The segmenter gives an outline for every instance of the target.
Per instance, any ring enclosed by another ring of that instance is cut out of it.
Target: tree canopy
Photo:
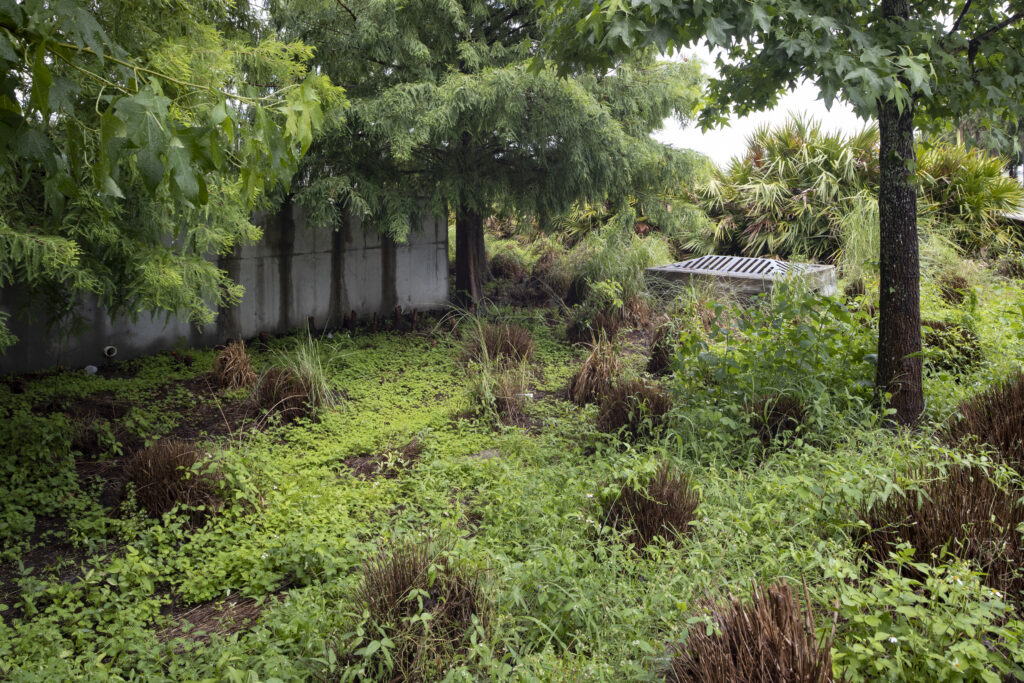
[[[286,185],[322,122],[325,108],[336,112],[343,104],[343,94],[323,76],[308,69],[313,49],[299,42],[283,42],[267,31],[255,8],[229,1],[164,3],[156,0],[86,4],[73,0],[0,0],[0,63],[6,76],[0,86],[0,286],[16,284],[53,320],[70,313],[79,294],[94,293],[111,314],[137,315],[145,311],[185,312],[197,323],[211,319],[213,307],[238,299],[241,289],[204,256],[229,252],[236,242],[259,237],[248,215],[276,187]]]
[[[718,76],[711,81],[709,102],[700,115],[703,125],[712,126],[735,114],[741,115],[773,106],[781,93],[806,78],[818,86],[827,105],[839,98],[852,104],[862,116],[874,116],[879,120],[880,158],[879,202],[881,285],[877,384],[881,391],[890,393],[898,421],[912,423],[923,409],[920,351],[921,347],[914,146],[915,113],[932,121],[982,110],[988,117],[1016,122],[1024,109],[1019,93],[1024,89],[1024,11],[1019,4],[984,0],[965,0],[954,5],[936,0],[887,0],[874,4],[843,0],[654,0],[584,2],[580,0],[558,0],[547,8],[547,52],[568,71],[588,66],[606,67],[647,44],[666,51],[702,40],[722,51],[716,61]]]
[[[457,250],[457,272],[480,274],[482,254],[481,216],[493,211],[542,216],[564,209],[578,200],[625,194],[631,181],[668,164],[668,153],[647,137],[669,115],[689,116],[699,102],[700,69],[693,63],[658,63],[652,51],[640,51],[613,73],[581,74],[562,79],[553,69],[530,70],[528,58],[538,50],[540,34],[539,14],[533,5],[523,1],[437,3],[431,0],[340,3],[321,0],[276,3],[272,12],[288,36],[317,46],[316,64],[335,81],[345,83],[352,106],[343,123],[329,128],[305,161],[299,198],[321,222],[329,222],[332,212],[347,211],[370,219],[381,230],[400,239],[423,198],[434,211],[456,213],[457,236],[473,233],[472,243]],[[479,283],[458,281],[457,288],[476,290]]]

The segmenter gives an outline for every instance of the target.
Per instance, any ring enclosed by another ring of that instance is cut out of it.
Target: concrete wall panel
[[[281,333],[306,325],[311,315],[317,327],[338,327],[352,309],[361,317],[393,315],[395,306],[423,311],[444,308],[448,299],[447,230],[443,219],[426,215],[404,244],[397,244],[352,219],[334,229],[308,227],[302,209],[288,205],[278,214],[255,218],[265,232],[258,244],[240,245],[231,256],[217,258],[220,267],[247,290],[238,306],[219,311],[215,322],[200,329],[177,317],[141,315],[135,323],[125,318],[111,319],[92,297],[84,298],[78,306],[86,325],[75,336],[48,331],[43,320],[25,315],[23,294],[12,288],[0,289],[0,310],[11,313],[10,326],[20,341],[0,357],[0,373],[36,371],[58,365],[73,367],[104,363],[103,348],[108,345],[117,346],[119,360],[157,352],[181,346],[211,346],[236,337],[252,338],[262,332]]]

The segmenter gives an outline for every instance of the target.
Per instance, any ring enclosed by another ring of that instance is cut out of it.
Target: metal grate
[[[674,280],[682,278],[708,278],[728,283],[743,290],[756,291],[768,291],[776,281],[791,276],[809,278],[813,288],[831,294],[835,289],[835,267],[816,264],[790,263],[776,259],[715,255],[707,255],[680,262],[649,268],[648,273]]]

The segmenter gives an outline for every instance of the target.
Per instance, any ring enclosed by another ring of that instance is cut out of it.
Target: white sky
[[[733,157],[742,155],[745,150],[747,137],[758,125],[782,123],[790,114],[804,113],[822,121],[824,128],[850,134],[861,130],[866,122],[856,116],[847,104],[835,101],[829,111],[820,99],[817,87],[804,81],[796,88],[780,98],[778,106],[774,109],[731,120],[728,127],[710,130],[703,133],[696,125],[684,129],[675,120],[667,119],[663,128],[652,135],[655,139],[676,148],[696,150],[707,155],[717,164],[724,165]],[[683,56],[699,58],[704,63],[704,73],[713,74],[713,60],[711,54],[705,46],[699,45],[694,48],[682,51]]]

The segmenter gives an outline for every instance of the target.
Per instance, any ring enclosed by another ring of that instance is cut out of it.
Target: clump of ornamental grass
[[[566,337],[569,342],[575,344],[593,344],[602,337],[614,340],[624,323],[622,311],[609,308],[597,308],[587,305],[573,307],[570,313],[570,319],[566,327]]]
[[[564,254],[554,250],[548,250],[543,252],[537,260],[532,270],[532,276],[547,294],[559,300],[563,300],[568,297],[573,278],[573,273]]]
[[[217,383],[226,389],[249,388],[256,384],[257,376],[251,365],[250,359],[243,341],[237,340],[230,343],[222,350],[218,354],[214,360],[212,371]]]
[[[967,294],[970,289],[970,285],[966,277],[961,274],[954,272],[945,272],[939,276],[938,281],[939,293],[944,302],[951,306],[956,307],[962,305],[967,298]]]
[[[825,683],[833,681],[830,638],[823,640],[816,635],[814,620],[806,587],[802,609],[788,583],[781,580],[772,585],[754,584],[751,597],[746,602],[732,595],[725,605],[718,605],[709,600],[704,603],[711,624],[696,623],[690,629],[684,642],[672,648],[670,661],[664,676],[668,682],[695,682],[720,681],[734,683]]]
[[[480,323],[472,325],[463,354],[464,360],[480,363],[495,362],[505,362],[519,363],[531,360],[535,347],[534,342],[529,332],[524,328],[513,323]]]
[[[954,373],[961,373],[978,364],[983,358],[979,337],[973,330],[959,323],[944,321],[923,321],[922,326],[922,343],[928,365],[936,370]]]
[[[525,424],[526,414],[526,404],[529,397],[529,385],[531,377],[530,366],[527,362],[513,363],[484,362],[471,364],[468,373],[470,400],[480,411],[507,424],[520,425]]]
[[[197,471],[195,466],[203,457],[204,453],[193,443],[167,437],[125,459],[123,470],[126,480],[134,484],[136,501],[152,517],[157,518],[179,506],[186,510],[191,523],[197,526],[220,507],[220,500],[216,497],[215,476],[207,472]]]
[[[803,402],[799,397],[788,395],[775,395],[761,397],[753,403],[750,411],[751,423],[763,445],[767,447],[781,438],[798,431],[805,424],[807,419],[806,410]]]
[[[307,415],[312,411],[327,409],[337,406],[340,400],[330,381],[330,366],[336,361],[332,349],[307,333],[292,350],[277,352],[271,366],[258,379],[255,394],[256,401],[265,410],[279,413],[283,419],[288,420]]]
[[[954,446],[985,444],[995,449],[1004,461],[1024,475],[1024,372],[1019,370],[992,386],[987,390],[961,403],[944,431],[945,440]]]
[[[605,506],[605,524],[627,532],[626,541],[638,549],[644,548],[658,537],[677,544],[679,538],[689,533],[691,524],[700,501],[699,495],[692,487],[688,477],[673,471],[667,463],[661,466],[643,488],[637,489],[627,483],[623,485],[617,496]]]
[[[619,373],[620,362],[618,350],[605,334],[601,334],[579,370],[571,379],[569,385],[569,399],[577,405],[582,406],[588,403],[597,402],[610,393],[615,378]]]
[[[445,549],[427,540],[418,541],[392,541],[363,563],[361,580],[356,591],[355,599],[367,612],[374,629],[366,638],[377,642],[384,633],[392,644],[387,656],[390,660],[386,679],[394,681],[422,681],[439,679],[451,658],[467,651],[472,630],[477,629],[482,635],[487,627],[490,607],[484,597],[476,574],[453,561]]]
[[[610,433],[622,432],[625,436],[638,437],[649,435],[655,430],[671,407],[671,401],[667,393],[655,384],[639,380],[630,380],[615,384],[601,400],[597,420],[598,429]]]
[[[953,468],[945,475],[928,481],[917,494],[896,495],[859,513],[866,529],[859,540],[867,546],[869,554],[879,562],[888,562],[900,541],[914,547],[916,562],[928,563],[947,552],[961,559],[972,562],[985,574],[984,582],[994,589],[1018,595],[1024,587],[1024,548],[1018,526],[1024,523],[1024,506],[1020,502],[1023,491],[1016,487],[1005,486],[994,480],[988,471],[978,466],[961,465]],[[918,472],[923,479],[928,473]]]
[[[650,354],[646,368],[647,372],[655,376],[662,376],[671,372],[675,353],[674,342],[679,341],[674,325],[669,321],[656,328],[652,338]]]

